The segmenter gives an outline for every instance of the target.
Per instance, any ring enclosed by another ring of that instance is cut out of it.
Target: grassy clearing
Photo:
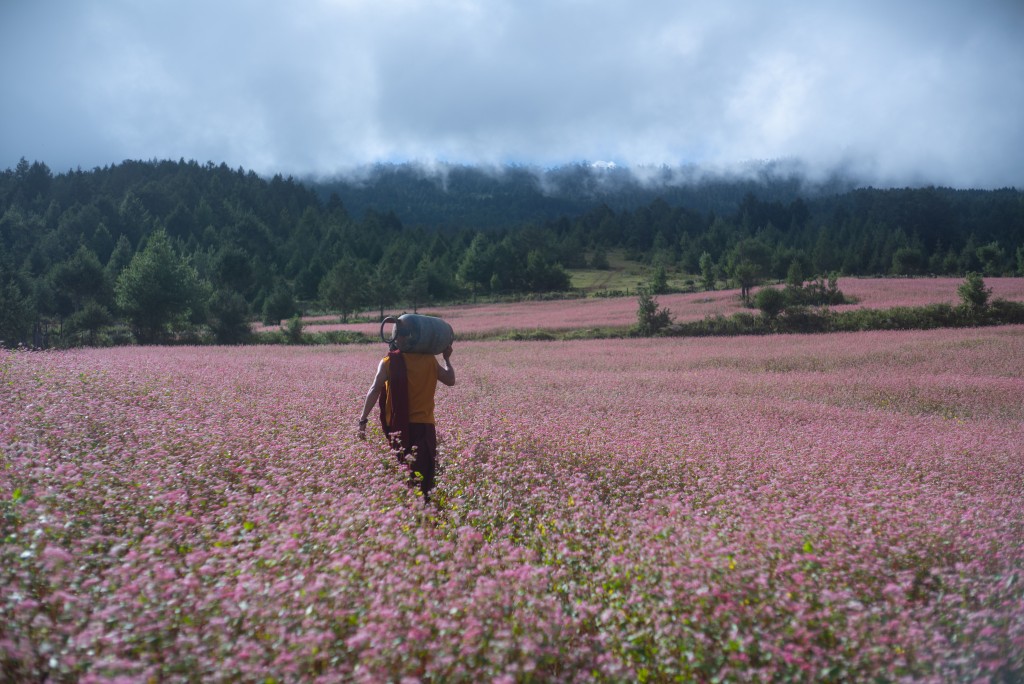
[[[638,286],[646,284],[652,279],[653,267],[628,258],[623,250],[616,250],[608,254],[609,269],[566,269],[570,276],[572,288],[591,296],[602,293],[615,292],[635,294]],[[683,273],[669,272],[669,285],[672,290],[683,291],[691,288],[693,284],[687,282],[697,278]]]

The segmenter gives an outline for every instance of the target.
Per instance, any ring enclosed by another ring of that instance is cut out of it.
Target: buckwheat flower
[[[74,561],[74,556],[66,550],[53,544],[47,544],[41,555],[41,560],[48,570],[52,571]]]

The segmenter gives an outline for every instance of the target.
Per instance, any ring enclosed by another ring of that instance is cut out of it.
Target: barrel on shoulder
[[[401,351],[409,353],[440,354],[454,342],[454,333],[452,327],[442,319],[438,317],[407,313],[397,317],[390,316],[383,319],[381,326],[381,339],[389,343],[397,339],[399,331],[408,332],[408,338],[398,341],[398,347]],[[385,337],[384,330],[388,323],[395,324],[390,338]]]

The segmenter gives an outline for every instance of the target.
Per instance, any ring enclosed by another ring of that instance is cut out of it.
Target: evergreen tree
[[[66,324],[66,330],[69,334],[86,333],[85,342],[90,345],[95,345],[99,331],[112,324],[114,320],[108,308],[94,301],[89,301],[69,318]]]
[[[175,252],[166,234],[161,229],[151,234],[145,248],[134,256],[117,281],[115,292],[117,306],[130,322],[137,339],[143,343],[161,342],[169,334],[182,330],[193,315],[201,311],[206,297],[205,285],[200,282],[193,268]]]
[[[977,260],[981,267],[983,275],[996,276],[1001,275],[1003,271],[1003,264],[1005,260],[1005,252],[996,240],[978,247],[976,251]]]
[[[564,290],[568,289],[570,282],[568,274],[556,263],[551,262],[544,251],[535,249],[528,252],[525,276],[526,286],[530,291],[539,292]]]
[[[373,270],[368,281],[368,293],[370,300],[378,306],[380,318],[384,319],[384,308],[394,302],[397,294],[396,275],[385,261],[381,261]]]
[[[750,303],[750,295],[751,289],[759,282],[759,268],[752,262],[748,260],[741,260],[734,265],[732,271],[732,276],[736,281],[741,291],[741,299],[746,303]]]
[[[0,272],[0,346],[15,347],[19,345],[28,343],[33,320],[35,315],[31,301],[23,293],[17,283],[12,280],[5,281]]]
[[[319,290],[320,298],[326,306],[339,313],[343,323],[347,322],[350,315],[366,302],[367,278],[363,265],[350,256],[345,256],[334,265],[321,282]]]
[[[267,325],[280,325],[281,321],[292,317],[298,310],[291,288],[284,282],[279,282],[268,297],[264,301],[262,312],[263,323]]]
[[[94,252],[82,244],[72,258],[55,266],[49,276],[54,292],[59,301],[65,301],[66,305],[58,305],[62,315],[68,315],[83,308],[86,302],[93,301],[105,308],[113,303],[113,290],[110,278]]]
[[[654,335],[668,327],[672,322],[670,311],[666,308],[659,307],[657,300],[647,288],[640,287],[638,298],[637,323],[636,329],[638,334],[645,336]]]
[[[134,254],[130,241],[124,234],[120,235],[108,260],[105,267],[108,274],[111,279],[116,282],[116,280],[131,261]]]
[[[650,288],[653,294],[663,294],[667,293],[669,289],[668,282],[668,276],[667,271],[664,265],[658,264],[655,269],[651,279]]]
[[[699,261],[699,266],[701,274],[701,282],[702,286],[705,291],[712,291],[716,289],[716,281],[717,279],[715,271],[716,270],[714,261],[709,252],[706,251],[701,254]]]
[[[975,315],[981,314],[987,309],[990,296],[991,296],[991,288],[986,287],[981,274],[974,272],[970,272],[958,288],[957,292],[965,309]]]
[[[474,295],[489,288],[493,273],[494,257],[494,251],[487,235],[479,232],[474,238],[461,260],[457,274],[460,281],[466,285]]]
[[[251,335],[248,306],[244,298],[238,292],[222,289],[214,294],[210,301],[209,308],[210,318],[209,323],[217,344],[238,344],[246,341]]]

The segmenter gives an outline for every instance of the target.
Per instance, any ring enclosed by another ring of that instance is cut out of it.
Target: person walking
[[[358,426],[359,437],[365,439],[369,414],[376,403],[380,408],[380,418],[384,433],[397,453],[399,462],[410,467],[410,485],[418,481],[426,503],[430,502],[430,492],[435,486],[437,447],[434,410],[436,386],[439,381],[447,386],[455,386],[455,372],[451,362],[452,348],[450,344],[442,351],[443,367],[433,354],[402,352],[410,331],[399,326],[395,329],[395,342],[391,351],[379,362],[375,376],[366,396]]]

